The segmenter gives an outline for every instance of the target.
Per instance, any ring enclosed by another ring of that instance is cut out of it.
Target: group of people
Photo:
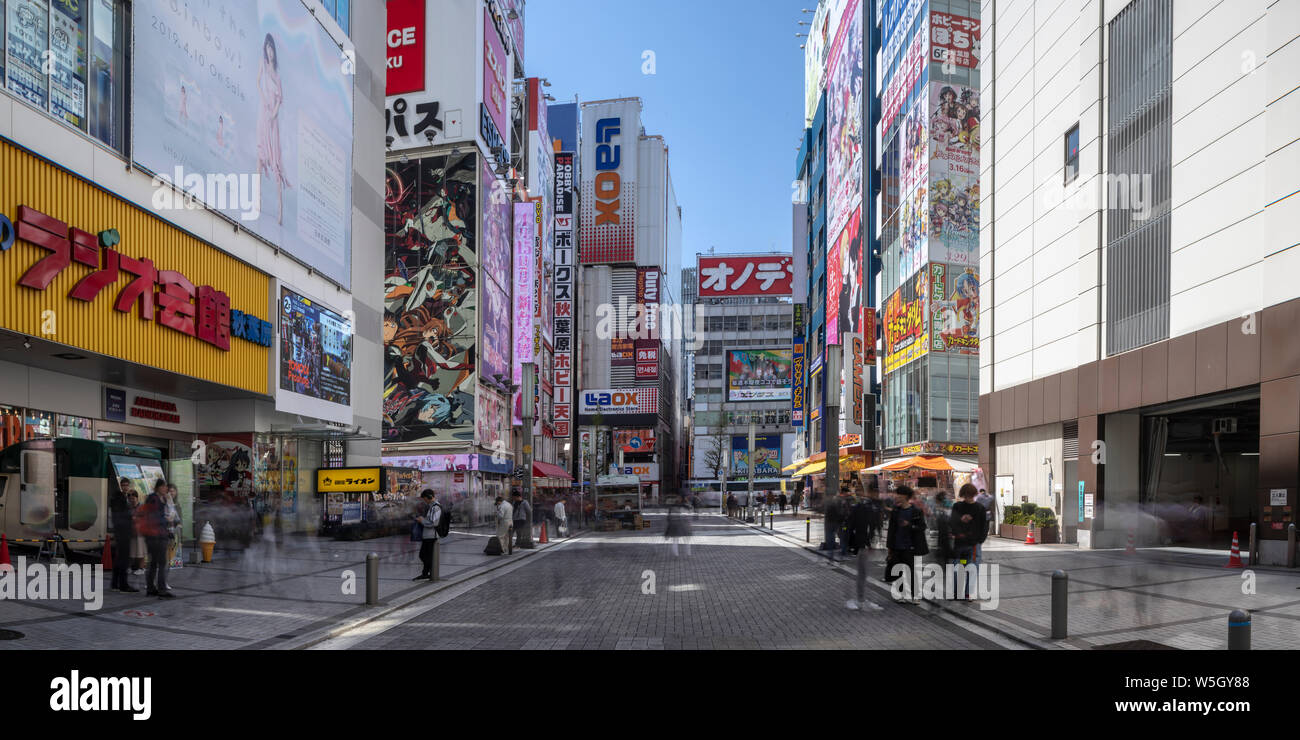
[[[887,554],[883,581],[890,583],[901,577],[910,577],[896,573],[896,566],[903,565],[908,574],[918,557],[929,557],[941,564],[955,563],[978,566],[982,559],[980,549],[987,536],[992,515],[992,497],[968,482],[959,489],[959,502],[951,502],[944,491],[935,495],[932,510],[937,543],[934,553],[930,550],[926,512],[918,503],[915,491],[905,484],[894,489],[891,501],[883,502],[875,486],[864,496],[853,497],[846,487],[838,499],[825,506],[826,548],[833,563],[838,555],[852,554],[857,559],[857,582],[856,597],[845,604],[851,610],[866,608],[880,610],[879,606],[865,599],[870,550],[875,549],[879,537],[884,533]],[[969,600],[972,594],[971,583],[957,584],[958,598]]]
[[[785,491],[774,497],[766,493],[755,494],[753,499],[754,505],[760,508],[769,506],[779,509],[779,513],[783,515],[787,507],[791,505],[793,514],[797,514],[802,500],[802,493],[797,491],[788,497]],[[733,492],[727,495],[725,502],[729,516],[735,517],[739,515],[741,507],[739,501]]]
[[[161,479],[156,480],[152,491],[142,503],[130,478],[122,477],[109,500],[112,565],[111,589],[118,592],[134,593],[140,590],[130,585],[129,574],[146,575],[146,595],[168,598],[174,597],[166,581],[173,548],[179,542],[182,525],[176,487]]]

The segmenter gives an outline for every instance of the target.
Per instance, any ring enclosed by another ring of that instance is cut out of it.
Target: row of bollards
[[[366,593],[365,602],[367,606],[375,606],[379,604],[379,569],[380,557],[377,553],[371,552],[365,558],[365,589]],[[440,582],[440,542],[435,539],[432,552],[432,582]]]
[[[1055,570],[1052,575],[1051,598],[1051,639],[1056,640],[1065,639],[1068,635],[1068,576],[1063,570]],[[1229,614],[1228,650],[1251,650],[1251,617],[1247,611],[1236,609]],[[1294,525],[1292,525],[1292,537],[1294,537]]]

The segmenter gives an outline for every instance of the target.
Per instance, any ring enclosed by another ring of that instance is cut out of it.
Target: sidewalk
[[[1235,608],[1252,614],[1253,649],[1300,649],[1300,569],[1255,566],[1244,569],[1226,569],[1226,557],[1160,548],[1140,549],[1136,555],[1126,555],[1124,550],[1080,550],[1076,545],[1033,545],[991,536],[985,544],[984,563],[999,565],[999,602],[996,609],[984,611],[974,604],[940,601],[926,603],[1004,635],[1038,647],[1065,649],[1103,649],[1141,641],[1149,646],[1185,649],[1225,649],[1227,644],[1227,615]],[[1069,637],[1062,641],[1051,641],[1050,577],[1057,568],[1069,575]],[[823,539],[819,521],[813,520],[811,542],[805,542],[805,520],[776,516],[772,533],[824,556],[816,549]],[[872,569],[870,582],[883,589],[884,553],[876,550],[871,557]],[[1244,594],[1246,571],[1254,575],[1254,594]],[[854,570],[852,561],[836,567]]]
[[[440,583],[412,582],[423,566],[418,559],[419,546],[404,535],[360,541],[339,541],[311,536],[289,536],[281,547],[265,540],[242,552],[218,551],[212,562],[169,570],[168,581],[176,598],[164,599],[144,595],[144,576],[130,576],[130,584],[142,590],[134,595],[108,591],[110,573],[105,573],[102,609],[85,612],[82,601],[32,601],[0,600],[0,629],[20,631],[23,638],[0,642],[0,649],[261,649],[306,645],[344,626],[355,626],[379,615],[495,569],[531,557],[568,540],[551,538],[551,543],[503,557],[481,554],[490,536],[487,531],[453,531],[440,545]],[[365,557],[372,551],[380,556],[379,607],[365,606]],[[345,576],[350,573],[353,589],[345,593]],[[34,561],[34,552],[22,554]]]

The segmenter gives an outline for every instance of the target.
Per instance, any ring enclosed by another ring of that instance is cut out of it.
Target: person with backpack
[[[166,504],[167,482],[159,478],[155,483],[154,490],[136,512],[136,530],[145,538],[148,555],[148,568],[146,576],[146,594],[163,598],[173,598],[167,587],[166,578],[169,565],[168,548],[172,537],[166,518]]]
[[[959,490],[960,501],[953,505],[951,518],[955,560],[959,564],[975,564],[978,577],[979,551],[988,534],[987,511],[983,505],[977,503],[975,486],[967,482]],[[973,588],[968,575],[964,583],[956,583],[959,600],[970,601]]]
[[[886,564],[886,582],[892,582],[900,577],[907,578],[909,583],[913,583],[911,572],[917,557],[926,555],[929,551],[926,535],[925,515],[913,503],[914,490],[908,486],[902,485],[895,489],[896,504],[890,518],[886,544],[889,552]],[[894,574],[895,565],[906,565],[906,571],[899,575]],[[916,601],[918,594],[912,593],[912,599]]]
[[[433,552],[438,538],[449,533],[450,516],[444,514],[441,506],[436,500],[434,492],[430,489],[425,489],[420,495],[422,501],[420,505],[424,510],[424,514],[413,514],[412,517],[421,528],[421,544],[419,556],[423,564],[423,571],[411,580],[433,580]]]
[[[865,497],[852,507],[847,518],[845,536],[849,552],[857,557],[857,575],[856,598],[847,601],[846,605],[849,610],[859,610],[864,607],[877,611],[882,611],[882,607],[866,599],[866,585],[869,556],[875,531],[879,526],[879,513],[870,497]]]

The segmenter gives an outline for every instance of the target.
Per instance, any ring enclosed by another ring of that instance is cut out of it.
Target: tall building
[[[984,3],[993,44],[980,64],[985,98],[980,263],[985,279],[980,325],[980,459],[1003,504],[1027,500],[1056,510],[1067,538],[1089,547],[1122,547],[1132,531],[1140,545],[1190,542],[1222,548],[1257,522],[1263,563],[1281,564],[1300,480],[1300,357],[1296,353],[1300,292],[1284,279],[1300,266],[1295,224],[1298,143],[1294,111],[1300,103],[1300,13],[1296,4],[1256,1],[1214,4],[1161,0],[1071,3],[1052,8],[1033,2]],[[1176,526],[1173,514],[1199,506],[1210,510],[1198,532]]]
[[[639,475],[648,500],[680,492],[677,438],[683,419],[677,391],[681,347],[663,331],[663,307],[679,306],[676,295],[681,267],[681,215],[672,182],[667,143],[659,136],[647,135],[641,123],[642,100],[626,98],[581,103],[579,224],[578,229],[582,326],[578,329],[582,351],[577,417],[584,466],[579,477],[584,483],[609,472],[609,465],[623,449],[623,472]],[[637,445],[625,444],[634,437]]]
[[[882,261],[877,308],[884,329],[881,362],[883,374],[882,455],[887,459],[931,451],[972,462],[977,458],[979,375],[979,316],[980,154],[980,3],[975,0],[917,0],[878,5],[881,38],[880,77],[881,99],[877,135],[880,142],[879,176],[881,184],[879,232]]]
[[[382,130],[385,57],[383,15],[349,14],[347,3],[283,2],[178,5],[160,0],[73,2],[8,3],[8,32],[0,41],[6,71],[0,101],[0,297],[0,447],[54,437],[71,437],[130,446],[116,472],[146,492],[159,477],[177,485],[184,521],[201,525],[210,516],[221,542],[247,538],[272,518],[285,530],[315,530],[325,515],[316,492],[316,468],[379,464],[380,416],[381,248]],[[76,522],[104,521],[104,491],[75,494]]]
[[[790,475],[782,469],[791,463],[796,446],[794,429],[791,425],[792,373],[793,298],[796,272],[792,254],[760,254],[698,255],[694,313],[700,333],[695,339],[693,357],[694,393],[692,409],[691,489],[708,504],[718,504],[725,478],[727,491],[746,492],[750,489],[750,457],[753,452],[753,489],[757,492],[787,490]]]

